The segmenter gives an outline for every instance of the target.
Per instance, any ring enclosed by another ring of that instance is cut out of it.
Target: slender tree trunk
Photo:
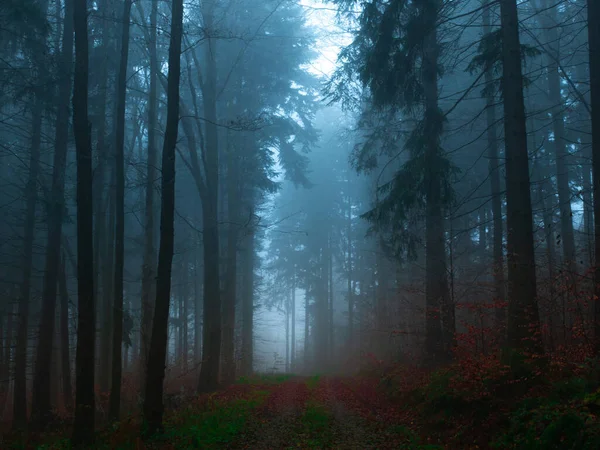
[[[237,251],[239,211],[239,191],[238,187],[241,182],[239,175],[239,165],[237,151],[229,142],[227,150],[227,209],[228,213],[227,240],[227,252],[225,293],[223,301],[223,335],[222,339],[223,365],[222,371],[224,384],[231,384],[235,379],[235,359],[234,355],[235,347],[235,312],[237,280]]]
[[[110,180],[104,209],[107,213],[105,217],[103,226],[105,231],[103,237],[103,249],[102,247],[103,254],[101,259],[102,263],[102,305],[100,309],[101,316],[101,326],[99,352],[98,383],[102,392],[108,392],[110,387],[112,358],[111,356],[113,329],[113,325],[112,314],[114,302],[114,273],[115,253],[116,209],[115,205],[116,199],[116,174],[115,170],[110,170]]]
[[[106,267],[110,267],[110,263],[107,259],[112,242],[106,242],[106,222],[108,197],[105,184],[107,163],[109,159],[109,150],[106,141],[107,115],[107,101],[109,69],[112,69],[112,60],[109,56],[110,52],[109,19],[112,11],[108,0],[99,3],[102,41],[102,47],[99,53],[102,58],[99,74],[99,104],[97,114],[98,119],[96,129],[96,152],[97,164],[94,170],[94,247],[96,251],[94,255],[94,278],[95,296],[98,300],[97,305],[97,314],[101,324],[99,328],[97,343],[99,358],[96,368],[98,381],[102,389],[107,389],[107,377],[102,375],[107,373],[108,360],[102,356],[109,353],[104,350],[110,328],[106,320],[106,315],[110,313],[110,303],[105,302],[113,292],[106,292],[108,285],[108,277],[112,280],[112,272],[107,274]]]
[[[221,351],[221,318],[219,241],[218,218],[219,151],[218,144],[217,115],[216,95],[217,69],[215,57],[216,49],[216,39],[209,37],[213,31],[213,4],[203,5],[204,26],[209,36],[206,40],[205,56],[206,74],[203,92],[206,144],[205,156],[206,160],[205,171],[207,193],[206,200],[202,205],[203,219],[204,283],[204,312],[203,361],[200,372],[198,384],[198,392],[209,392],[215,390],[219,383],[219,370]]]
[[[427,139],[425,153],[427,171],[426,178],[427,191],[426,196],[426,305],[426,351],[432,365],[446,362],[451,358],[450,349],[453,345],[454,335],[454,306],[450,304],[450,299],[447,279],[444,219],[442,208],[442,168],[440,142],[441,123],[443,118],[438,106],[438,88],[437,84],[439,48],[435,23],[440,5],[438,1],[432,1],[423,13],[427,23],[425,27],[429,32],[425,38],[422,74],[422,80],[425,98],[425,135]]]
[[[61,264],[59,282],[60,310],[60,337],[61,359],[62,385],[64,404],[67,411],[72,411],[73,407],[73,402],[71,376],[70,351],[69,334],[69,300],[66,273],[66,262],[63,254]]]
[[[541,349],[539,340],[528,339],[538,335],[539,327],[533,236],[533,219],[532,215],[525,115],[517,7],[517,0],[500,0],[503,47],[502,57],[503,65],[504,118],[505,127],[507,230],[509,298],[508,319],[508,344],[510,348],[539,352]]]
[[[488,142],[489,173],[492,197],[491,203],[493,226],[493,265],[495,296],[495,302],[505,303],[506,298],[505,289],[503,238],[502,198],[500,174],[500,163],[498,143],[498,132],[497,128],[495,99],[491,89],[493,78],[492,67],[485,70],[485,83],[488,88],[486,98],[487,144]],[[483,19],[484,33],[491,33],[490,11],[491,7],[490,0],[486,0],[486,7],[483,11]],[[495,309],[496,324],[503,328],[506,323],[506,308],[498,305]]]
[[[594,278],[595,286],[594,291],[596,298],[600,297],[600,193],[600,71],[600,26],[600,4],[593,0],[587,0],[588,18],[588,30],[590,73],[590,79],[592,130],[592,165],[594,220],[594,245],[595,265]],[[594,301],[595,315],[595,333],[596,353],[600,353],[600,301]]]
[[[250,376],[253,372],[253,359],[254,353],[253,332],[254,320],[253,322],[254,304],[254,261],[255,257],[254,250],[254,230],[251,224],[251,228],[246,231],[243,266],[242,283],[242,358],[241,371],[243,375]]]
[[[198,270],[198,251],[195,247],[194,256],[194,348],[195,362],[197,363],[201,362],[202,341],[202,298],[200,294],[199,278],[201,277],[201,271]]]
[[[31,144],[28,179],[26,189],[26,207],[23,246],[23,252],[21,261],[22,275],[18,308],[18,319],[15,358],[15,377],[13,399],[13,428],[25,428],[27,421],[27,379],[26,375],[29,320],[31,278],[37,197],[37,187],[39,172],[39,166],[41,139],[43,106],[40,95],[35,95],[36,99],[33,112],[32,129],[32,140]]]
[[[347,234],[347,289],[348,311],[348,345],[350,353],[352,354],[354,337],[354,295],[352,287],[352,277],[353,275],[352,271],[353,267],[352,252],[352,206],[350,196],[348,193],[348,203]],[[348,179],[348,186],[350,183],[350,179]]]
[[[115,150],[116,197],[115,234],[115,256],[114,271],[113,328],[111,382],[111,388],[109,404],[109,417],[111,421],[119,420],[121,397],[122,364],[123,320],[123,281],[124,259],[125,209],[125,166],[124,149],[125,127],[126,87],[129,45],[130,16],[132,0],[125,0],[123,7],[123,23],[120,62],[117,90],[116,137]]]
[[[292,293],[288,292],[286,297],[285,314],[285,372],[288,373],[290,372],[290,314],[291,294]]]
[[[51,415],[50,394],[50,378],[51,360],[58,276],[60,264],[60,254],[64,205],[64,189],[69,127],[69,104],[72,80],[71,76],[73,57],[73,23],[72,18],[73,0],[66,0],[66,7],[60,67],[63,76],[60,78],[55,133],[55,149],[53,161],[53,170],[50,203],[48,207],[48,231],[41,316],[39,328],[39,337],[35,360],[35,366],[32,395],[32,421],[35,427],[43,428],[47,425]]]
[[[155,235],[154,216],[155,212],[154,201],[154,190],[156,175],[157,156],[156,141],[156,131],[158,114],[157,105],[157,79],[158,63],[156,38],[157,34],[157,22],[158,0],[152,0],[150,19],[150,38],[148,43],[150,58],[150,88],[148,104],[148,149],[145,192],[145,217],[144,240],[144,250],[142,272],[142,319],[140,329],[140,378],[141,382],[140,391],[143,396],[144,390],[145,374],[152,322],[153,306],[153,292],[155,272]]]
[[[307,294],[306,289],[304,293],[305,307],[305,315],[304,338],[304,371],[307,372],[309,371],[309,340],[310,322],[309,301],[309,297]]]
[[[291,370],[294,371],[296,363],[296,337],[295,333],[296,327],[296,282],[295,265],[292,279],[291,300]]]
[[[333,271],[333,251],[331,241],[331,236],[329,236],[328,247],[328,259],[329,291],[329,339],[330,359],[332,363],[334,361],[335,349],[334,340],[335,336],[334,327],[334,294]]]
[[[170,304],[172,262],[174,247],[175,172],[175,151],[178,137],[181,48],[183,12],[183,0],[172,0],[172,18],[168,65],[167,110],[167,120],[162,158],[161,230],[157,273],[155,310],[147,366],[147,373],[143,411],[147,435],[152,435],[163,430],[162,420],[164,408],[163,403],[163,384],[165,373],[165,360],[167,352],[169,308]]]
[[[75,447],[89,448],[89,444],[93,441],[95,410],[94,375],[95,331],[94,271],[93,242],[93,190],[91,130],[88,120],[88,55],[87,4],[85,0],[74,0],[75,60],[75,71],[73,101],[73,121],[76,145],[77,181],[77,252],[78,310],[76,365],[76,397],[75,414],[72,441]]]
[[[561,92],[561,79],[559,69],[559,60],[560,56],[558,26],[555,9],[545,0],[544,4],[545,12],[541,14],[541,20],[549,47],[547,61],[549,98],[552,104],[552,125],[554,137],[554,144],[556,163],[556,175],[560,214],[561,239],[563,250],[563,255],[565,267],[568,272],[568,278],[570,282],[570,290],[574,292],[577,272],[575,242],[573,226],[573,217],[571,205],[572,197],[569,182],[570,177],[568,155],[566,146],[564,118],[564,103]]]

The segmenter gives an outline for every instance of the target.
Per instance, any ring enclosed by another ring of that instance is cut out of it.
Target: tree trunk
[[[215,59],[216,47],[216,39],[209,37],[213,31],[213,4],[203,5],[204,27],[209,36],[206,40],[205,58],[206,74],[203,92],[204,116],[206,120],[205,135],[206,148],[205,153],[206,162],[205,171],[207,194],[202,206],[203,218],[204,278],[204,288],[203,361],[200,372],[198,384],[198,392],[209,392],[215,390],[219,383],[219,371],[221,348],[221,313],[219,255],[218,202],[219,158],[216,99],[217,68]]]
[[[331,241],[331,236],[329,236],[328,245],[328,255],[329,295],[329,339],[330,359],[333,363],[335,353],[334,346],[334,340],[335,336],[334,327],[334,293],[333,270],[333,251]]]
[[[502,329],[506,323],[506,309],[502,304],[506,301],[505,288],[503,238],[502,199],[500,172],[500,165],[495,99],[491,89],[493,78],[492,67],[486,69],[485,76],[485,83],[488,88],[486,98],[487,144],[488,144],[489,172],[491,192],[491,203],[493,226],[493,265],[495,296],[495,302],[501,302],[495,309],[496,324]],[[486,0],[486,7],[483,11],[483,25],[485,34],[491,32],[490,8],[490,0]]]
[[[155,310],[147,364],[147,373],[143,411],[147,436],[162,431],[163,401],[163,384],[165,373],[165,361],[167,350],[169,310],[171,291],[171,277],[174,246],[175,175],[175,154],[178,132],[179,112],[180,68],[183,10],[183,0],[172,0],[172,18],[168,65],[167,110],[167,120],[162,159],[160,244],[157,273]]]
[[[76,365],[76,401],[72,443],[77,447],[88,448],[93,440],[95,411],[94,373],[95,333],[96,322],[95,320],[93,236],[93,186],[91,136],[91,128],[88,122],[88,55],[87,4],[85,0],[74,0],[75,58],[75,71],[73,101],[73,121],[76,145],[77,183],[77,252],[78,310]]]
[[[237,251],[239,212],[239,198],[240,194],[238,186],[241,182],[239,175],[239,166],[237,150],[229,143],[227,150],[227,209],[228,213],[226,274],[225,293],[223,301],[223,335],[222,339],[223,365],[222,373],[223,377],[223,383],[227,385],[233,383],[235,379],[235,360],[234,355],[235,347],[234,343],[235,337],[235,313],[237,278]]]
[[[592,109],[591,113],[592,121],[592,165],[594,220],[594,247],[595,263],[594,280],[595,284],[594,293],[597,299],[600,295],[600,194],[600,80],[600,37],[600,5],[597,1],[587,0],[588,16],[588,30],[590,73],[590,92]],[[595,317],[595,333],[596,353],[600,353],[600,301],[594,301]]]
[[[28,344],[30,293],[34,237],[36,216],[37,188],[39,169],[43,106],[40,95],[35,95],[36,99],[33,112],[32,129],[32,138],[30,155],[28,181],[26,187],[26,207],[23,244],[23,252],[21,262],[22,274],[18,312],[18,319],[15,356],[15,376],[13,400],[13,428],[24,428],[27,423],[27,350]]]
[[[242,358],[241,371],[243,375],[248,376],[253,373],[253,353],[254,349],[253,340],[253,335],[254,291],[254,261],[255,257],[254,250],[254,230],[251,223],[250,228],[246,232],[243,264],[242,267],[242,342]]]
[[[201,273],[198,269],[198,250],[196,247],[194,250],[194,347],[195,363],[197,364],[201,362],[202,339],[202,298],[200,294],[199,278],[201,277]]]
[[[539,323],[533,237],[533,219],[532,215],[525,115],[517,7],[516,0],[500,0],[503,47],[502,55],[503,67],[504,116],[505,127],[507,230],[509,298],[508,319],[508,344],[510,348],[538,352],[542,350],[538,339]]]
[[[450,303],[446,266],[444,220],[442,209],[442,185],[440,137],[442,116],[438,106],[438,61],[439,49],[435,22],[438,16],[439,2],[435,0],[423,13],[427,24],[425,28],[430,31],[425,38],[422,74],[422,80],[425,99],[425,136],[427,140],[425,150],[426,172],[426,215],[425,220],[426,240],[426,352],[431,365],[448,362],[451,357],[450,351],[454,338],[454,307]]]
[[[348,337],[347,342],[350,354],[352,354],[353,349],[354,319],[354,295],[352,287],[352,275],[353,277],[352,268],[353,263],[352,256],[352,207],[350,195],[348,192],[348,203],[347,234],[347,290],[348,312]],[[350,180],[348,175],[348,185],[350,185]]]
[[[41,316],[39,328],[38,343],[35,360],[35,368],[32,393],[32,421],[35,427],[43,428],[47,425],[51,415],[50,394],[50,378],[51,360],[58,276],[60,264],[60,254],[64,205],[64,189],[69,127],[69,104],[72,80],[71,76],[73,57],[73,24],[72,20],[73,0],[66,0],[66,6],[60,66],[60,72],[64,75],[60,78],[55,133],[55,150],[53,160],[53,170],[50,203],[48,207],[48,229]]]
[[[288,292],[286,297],[285,310],[285,368],[285,372],[289,374],[290,368],[290,314],[291,294],[292,293]]]
[[[123,281],[124,259],[125,209],[125,166],[124,149],[126,94],[126,87],[129,45],[130,16],[132,0],[126,0],[123,5],[121,55],[117,86],[116,134],[115,153],[116,194],[115,203],[116,208],[115,223],[115,246],[113,316],[113,338],[112,345],[111,386],[109,405],[109,417],[111,421],[119,420],[121,397],[122,364],[123,320]]]
[[[561,24],[557,24],[555,7],[550,6],[548,0],[545,0],[544,8],[546,13],[540,15],[549,49],[547,60],[549,99],[552,105],[552,125],[554,137],[554,144],[556,163],[556,175],[560,214],[561,239],[562,243],[564,264],[570,284],[568,295],[575,292],[576,272],[577,271],[575,242],[573,226],[573,218],[571,206],[571,196],[568,154],[566,146],[564,118],[564,103],[561,92],[561,79],[559,69],[559,63],[560,51],[557,27]]]
[[[59,284],[60,308],[60,337],[61,359],[62,386],[64,403],[66,410],[71,413],[73,406],[73,402],[71,376],[70,351],[69,334],[69,300],[66,273],[66,262],[63,254],[60,270]]]
[[[157,104],[157,81],[158,61],[156,44],[157,28],[158,0],[152,0],[150,19],[150,38],[148,43],[150,58],[150,88],[148,104],[148,149],[145,192],[145,217],[144,240],[144,250],[142,272],[142,318],[140,328],[140,391],[143,397],[146,372],[147,354],[149,345],[152,322],[154,290],[155,264],[156,253],[154,244],[155,238],[154,213],[154,190],[156,175],[157,156],[156,141],[156,131],[158,115]]]
[[[291,300],[291,363],[291,370],[294,371],[296,363],[296,337],[295,333],[296,325],[296,282],[295,265],[292,279]]]

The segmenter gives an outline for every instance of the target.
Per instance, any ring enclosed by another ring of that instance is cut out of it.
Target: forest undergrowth
[[[257,375],[239,378],[235,384],[211,394],[169,396],[164,434],[145,442],[139,437],[142,425],[135,414],[117,423],[100,429],[96,437],[96,449],[415,449],[600,449],[600,365],[597,359],[586,356],[585,346],[575,352],[572,346],[569,352],[558,351],[541,359],[514,355],[501,357],[500,353],[472,356],[463,353],[453,365],[429,372],[406,365],[389,365],[368,354],[360,371],[353,376],[298,376],[286,374]],[[2,448],[21,449],[68,449],[70,430],[58,423],[45,435],[30,434],[6,437]]]

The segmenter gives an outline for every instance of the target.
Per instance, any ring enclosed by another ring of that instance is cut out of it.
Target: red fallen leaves
[[[265,403],[261,408],[261,412],[268,414],[278,414],[285,410],[294,409],[303,407],[310,396],[310,393],[305,381],[294,380],[290,380],[275,386],[276,387],[270,386],[272,391]]]
[[[391,423],[400,424],[410,422],[411,415],[409,411],[404,410],[400,411],[393,404],[386,396],[381,393],[377,386],[377,380],[366,378],[354,378],[350,379],[334,378],[322,380],[315,389],[314,393],[316,400],[330,407],[334,407],[338,401],[348,411],[370,421],[380,422],[387,426]]]

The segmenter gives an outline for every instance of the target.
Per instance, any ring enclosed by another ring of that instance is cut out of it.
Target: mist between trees
[[[2,0],[0,12],[0,415],[15,428],[45,429],[59,416],[74,417],[73,443],[89,444],[95,425],[140,411],[150,434],[163,428],[164,397],[186,390],[212,392],[256,371],[352,374],[372,357],[387,363],[415,363],[436,369],[465,354],[508,354],[592,356],[600,349],[600,273],[595,266],[600,254],[600,136],[600,27],[600,4],[591,0],[414,0],[302,2],[287,0],[122,0]],[[334,68],[326,59],[338,53]]]

